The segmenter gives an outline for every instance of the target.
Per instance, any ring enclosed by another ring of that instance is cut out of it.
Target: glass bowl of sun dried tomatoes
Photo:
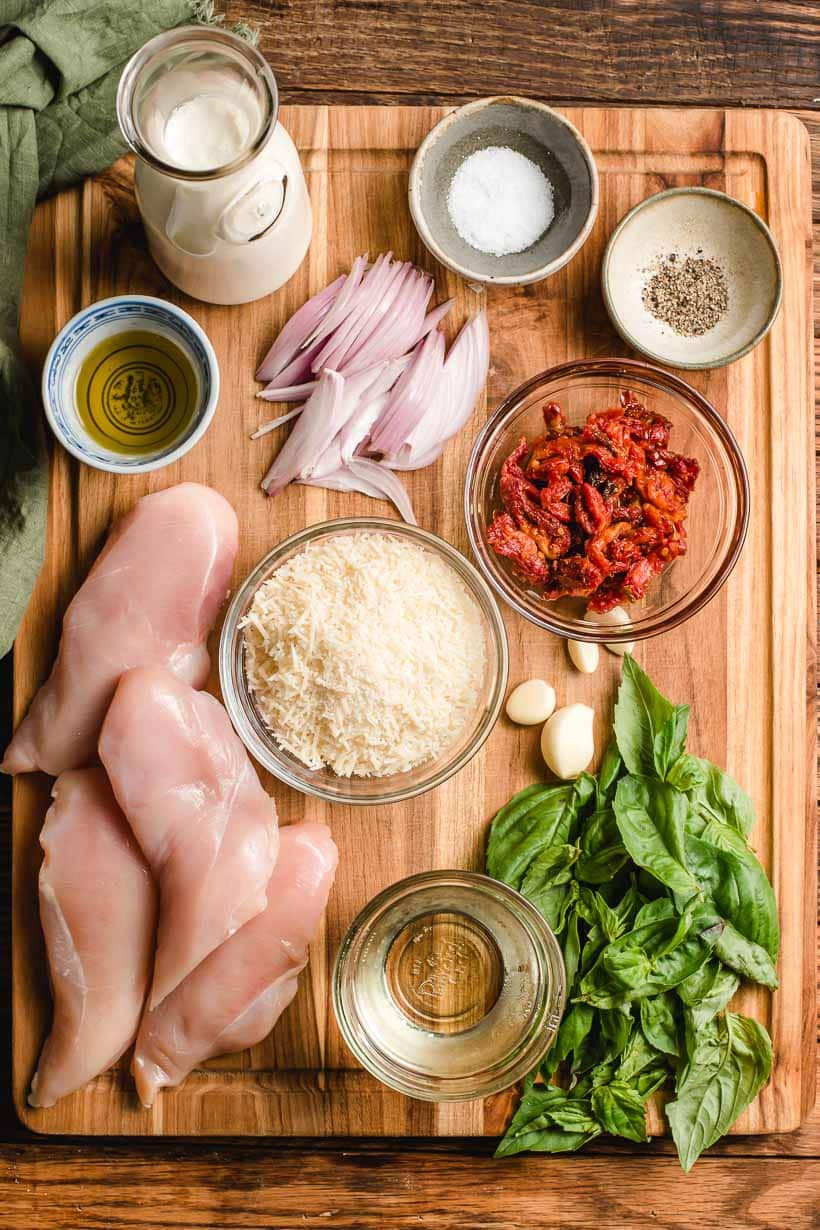
[[[571,639],[622,644],[673,629],[708,603],[730,575],[744,542],[749,516],[749,484],[743,456],[727,423],[700,393],[676,376],[643,361],[596,359],[563,364],[540,374],[512,392],[489,419],[474,444],[465,482],[465,517],[473,551],[485,577],[505,601],[534,624]]]

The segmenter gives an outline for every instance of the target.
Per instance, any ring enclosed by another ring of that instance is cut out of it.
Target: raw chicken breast
[[[154,975],[149,1001],[155,1007],[215,948],[266,907],[266,889],[278,854],[278,829],[275,802],[265,793],[223,706],[211,695],[197,691],[162,668],[144,667],[123,674],[105,719],[98,749],[117,798],[157,880],[160,892],[160,915]]]
[[[185,483],[144,497],[115,525],[104,548],[65,614],[58,656],[50,676],[39,692],[8,748],[0,769],[10,775],[39,769],[54,775],[96,762],[96,745],[102,721],[121,673],[138,665],[163,665],[193,687],[204,687],[210,669],[205,641],[227,592],[237,548],[238,530],[235,512],[223,497],[207,486]]]
[[[53,785],[53,802],[47,814],[40,839],[45,855],[39,878],[40,915],[48,957],[54,1007],[51,1031],[44,1045],[29,1096],[31,1106],[47,1108],[113,1065],[135,1038],[151,975],[156,918],[156,890],[143,856],[115,800],[103,769],[94,768],[63,773]]]
[[[141,1023],[132,1066],[140,1099],[145,1106],[151,1106],[159,1088],[178,1085],[195,1066],[216,1055],[243,1050],[265,1038],[296,993],[298,975],[308,961],[308,946],[318,929],[335,873],[339,854],[326,826],[309,821],[282,829],[280,854],[268,887],[268,908],[208,956],[155,1010],[146,1013]]]

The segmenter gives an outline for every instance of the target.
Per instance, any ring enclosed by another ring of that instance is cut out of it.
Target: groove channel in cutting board
[[[738,1001],[772,1031],[777,1059],[772,1082],[734,1128],[741,1133],[796,1128],[813,1098],[813,722],[808,708],[813,687],[813,494],[809,260],[811,251],[808,140],[793,117],[751,112],[569,109],[595,152],[601,174],[601,210],[591,239],[571,264],[542,285],[478,295],[431,261],[415,235],[406,206],[407,174],[414,150],[443,108],[283,108],[282,119],[301,149],[315,212],[315,234],[307,262],[284,291],[250,306],[226,309],[195,303],[170,288],[148,258],[134,206],[128,162],[38,208],[32,229],[22,323],[23,344],[37,370],[56,331],[81,305],[124,291],[161,295],[185,306],[208,331],[220,360],[223,391],[214,423],[201,445],[173,467],[136,479],[89,471],[54,449],[46,563],[16,645],[15,710],[18,720],[51,665],[63,611],[115,517],[143,493],[186,479],[213,484],[234,503],[243,529],[236,581],[276,542],[306,524],[337,516],[390,511],[364,498],[295,486],[268,501],[257,486],[279,439],[247,439],[271,409],[255,401],[254,367],[290,313],[365,250],[413,258],[437,276],[436,300],[456,296],[451,331],[486,297],[491,333],[490,407],[527,376],[566,359],[626,353],[606,320],[597,278],[603,247],[616,221],[637,201],[668,186],[700,184],[725,190],[758,210],[772,226],[784,263],[785,298],[779,321],[759,349],[732,367],[691,379],[727,415],[746,455],[752,482],[752,520],[744,554],[728,585],[711,605],[678,631],[639,647],[637,656],[664,693],[693,707],[691,749],[726,766],[752,794],[760,816],[753,842],[776,886],[783,936],[778,995],[745,989]],[[49,794],[45,777],[17,779],[14,788],[14,1090],[18,1112],[35,1131],[79,1134],[281,1135],[479,1135],[499,1132],[511,1107],[510,1093],[479,1103],[437,1107],[394,1096],[357,1068],[338,1037],[329,1000],[329,978],[339,938],[362,904],[385,885],[411,872],[446,866],[480,867],[487,823],[498,806],[541,773],[536,734],[502,720],[481,753],[457,777],[432,794],[389,809],[329,808],[268,781],[285,823],[307,814],[329,821],[342,856],[326,921],[297,996],[270,1038],[250,1052],[213,1062],[147,1112],[139,1110],[122,1067],[47,1111],[28,1111],[24,1097],[48,1022],[50,1007],[36,905],[37,837]],[[597,708],[600,743],[619,667],[609,654],[591,678],[573,672],[561,643],[507,612],[512,683],[535,673],[553,681],[559,694]],[[474,430],[467,428],[432,468],[407,477],[420,523],[468,551],[460,510],[463,474]]]

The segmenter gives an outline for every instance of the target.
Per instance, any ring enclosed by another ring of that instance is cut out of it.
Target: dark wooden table
[[[3,782],[0,798],[0,1230],[295,1230],[309,1226],[359,1230],[530,1230],[535,1227],[626,1228],[650,1225],[691,1230],[766,1228],[805,1230],[820,1225],[820,1109],[798,1133],[762,1138],[732,1138],[715,1147],[686,1179],[665,1140],[642,1148],[608,1143],[574,1158],[521,1157],[494,1167],[490,1141],[283,1141],[142,1143],[39,1139],[21,1129],[11,1108],[9,1061],[9,795]],[[816,223],[820,222],[820,7],[813,0],[562,0],[239,0],[228,5],[228,17],[258,25],[285,102],[451,102],[498,92],[522,92],[556,103],[727,105],[788,108],[798,112],[811,131],[814,151]],[[7,741],[11,666],[0,662],[0,745]],[[815,295],[817,370],[820,376],[820,284]]]

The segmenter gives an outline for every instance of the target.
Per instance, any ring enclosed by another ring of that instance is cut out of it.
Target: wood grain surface
[[[229,0],[227,13],[254,23],[262,30],[261,45],[290,101],[311,101],[306,96],[321,91],[322,102],[425,101],[512,92],[538,96],[553,102],[654,103],[812,107],[820,93],[817,5],[810,0],[670,0],[666,3],[636,0],[447,0],[316,0],[308,5],[290,0]]]
[[[670,1144],[599,1146],[572,1160],[520,1157],[501,1173],[487,1161],[492,1142],[462,1140],[416,1141],[113,1142],[40,1139],[19,1126],[10,1094],[10,791],[0,778],[0,1039],[0,1229],[5,1230],[179,1230],[183,1227],[282,1230],[311,1225],[353,1230],[409,1230],[418,1226],[534,1230],[564,1224],[603,1227],[685,1227],[690,1230],[761,1227],[813,1230],[817,1225],[817,1160],[820,1156],[820,1102],[798,1133],[726,1139],[713,1148],[686,1180],[665,1160]],[[516,88],[549,101],[677,103],[683,99],[706,105],[724,102],[797,107],[812,136],[815,183],[815,253],[820,252],[820,120],[816,112],[818,47],[816,6],[809,0],[761,4],[754,0],[628,4],[532,3],[524,20],[519,7],[491,0],[481,5],[438,0],[435,6],[415,0],[268,0],[253,7],[286,101],[385,101],[448,102],[510,88],[503,61],[509,45],[519,47]],[[10,729],[11,656],[0,662],[0,738],[5,743]],[[338,54],[338,45],[316,31],[355,21],[357,44]],[[396,55],[391,31],[414,15],[403,55]],[[815,349],[820,353],[820,261],[815,263]],[[486,55],[473,55],[464,18],[479,28]],[[586,34],[596,21],[607,29],[607,46]],[[800,42],[810,67],[791,75]],[[250,16],[247,0],[231,3],[232,18]],[[612,11],[640,13],[630,30]],[[40,351],[29,350],[35,376]],[[616,60],[627,67],[616,76],[611,69]],[[345,75],[351,55],[357,70]],[[638,42],[650,55],[635,55]],[[427,67],[436,59],[435,81]]]
[[[765,213],[780,247],[786,295],[782,314],[764,343],[741,362],[694,380],[731,422],[747,461],[752,485],[750,529],[741,559],[728,585],[712,603],[675,633],[640,645],[636,653],[663,692],[692,705],[691,749],[724,765],[749,789],[759,811],[754,843],[776,887],[781,925],[780,991],[773,997],[758,988],[742,990],[737,1006],[767,1023],[777,1057],[772,1079],[734,1129],[742,1133],[797,1128],[813,1096],[813,1052],[805,1049],[805,1002],[813,1002],[813,955],[805,867],[813,861],[805,807],[812,778],[804,679],[813,668],[809,520],[811,404],[808,275],[810,165],[805,130],[791,117],[762,112],[569,110],[593,148],[601,175],[601,210],[592,236],[578,259],[540,286],[475,292],[431,261],[415,235],[406,202],[407,171],[414,149],[444,111],[436,108],[295,107],[281,117],[302,153],[315,213],[314,237],[306,264],[282,293],[240,308],[207,307],[168,290],[146,254],[122,168],[42,208],[32,232],[31,259],[58,272],[27,282],[23,323],[27,341],[35,328],[54,331],[83,304],[126,291],[168,294],[191,311],[213,341],[223,375],[220,411],[202,443],[178,463],[149,475],[124,479],[84,468],[59,449],[54,451],[46,564],[15,645],[15,707],[18,720],[50,667],[64,604],[80,584],[107,528],[140,495],[184,479],[209,482],[232,501],[242,526],[235,584],[278,541],[308,523],[375,510],[369,499],[296,486],[268,501],[257,485],[275,443],[247,439],[269,408],[254,400],[253,370],[269,342],[295,308],[366,250],[411,257],[435,274],[437,299],[456,296],[454,329],[479,302],[486,302],[493,343],[488,403],[494,405],[528,376],[566,358],[624,352],[600,307],[597,273],[607,236],[627,209],[659,188],[694,183],[718,187]],[[442,867],[481,867],[488,819],[516,791],[540,775],[536,733],[503,720],[476,758],[452,780],[427,796],[387,809],[322,805],[267,781],[285,823],[307,816],[326,819],[340,848],[340,865],[325,924],[296,998],[271,1037],[249,1052],[216,1060],[161,1096],[150,1113],[139,1108],[124,1065],[48,1110],[29,1110],[24,1099],[50,1015],[36,902],[37,843],[50,783],[40,775],[23,775],[14,784],[14,1086],[18,1114],[36,1131],[115,1135],[498,1135],[509,1115],[512,1094],[460,1105],[420,1103],[395,1095],[358,1069],[338,1034],[328,995],[330,971],[342,934],[367,899],[405,874]],[[604,747],[620,662],[608,654],[594,677],[579,676],[560,642],[506,611],[513,682],[540,673],[554,682],[560,696],[595,706],[598,747]],[[440,463],[407,479],[419,522],[467,551],[459,498],[472,439],[487,410],[483,404]],[[712,509],[694,500],[688,532],[703,532]],[[779,545],[789,536],[784,568]]]

